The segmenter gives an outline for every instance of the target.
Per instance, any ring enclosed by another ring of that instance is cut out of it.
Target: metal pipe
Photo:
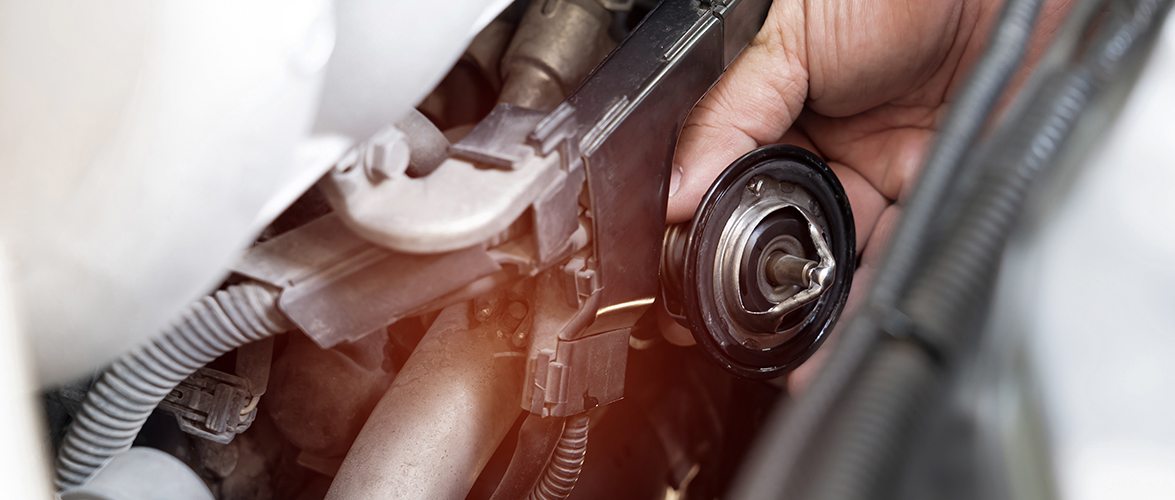
[[[607,33],[612,21],[611,13],[596,0],[537,0],[531,2],[501,62],[501,71],[504,82],[499,101],[546,112],[552,111],[591,71],[615,45]]]
[[[525,355],[513,345],[508,334],[499,335],[501,328],[492,317],[480,325],[473,321],[469,302],[445,308],[419,344],[367,421],[344,461],[327,495],[327,500],[373,499],[463,499],[519,414]]]

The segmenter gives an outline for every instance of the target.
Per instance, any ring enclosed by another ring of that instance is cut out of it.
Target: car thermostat
[[[755,149],[730,165],[705,194],[692,221],[667,227],[661,265],[663,304],[672,317],[689,329],[702,349],[729,372],[748,378],[773,378],[796,368],[822,344],[839,317],[848,296],[855,265],[855,230],[851,209],[845,191],[830,168],[817,155],[797,146],[775,145]]]

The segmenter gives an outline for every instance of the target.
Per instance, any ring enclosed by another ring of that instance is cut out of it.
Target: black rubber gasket
[[[757,379],[775,378],[797,367],[817,350],[831,332],[843,309],[849,293],[856,262],[855,228],[851,208],[843,187],[833,172],[818,156],[800,147],[788,145],[771,145],[756,149],[732,163],[717,179],[703,198],[691,224],[687,240],[683,280],[683,302],[686,320],[699,346],[722,367],[738,376]],[[827,227],[822,227],[837,264],[832,285],[815,304],[816,311],[794,336],[778,346],[763,350],[744,346],[736,340],[729,325],[720,313],[714,290],[713,267],[719,238],[729,218],[737,206],[747,183],[754,177],[760,175],[801,186],[813,196],[823,214]]]

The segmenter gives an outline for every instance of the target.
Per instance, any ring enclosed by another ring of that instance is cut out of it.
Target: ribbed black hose
[[[865,367],[845,392],[828,423],[817,431],[818,441],[806,451],[820,459],[799,468],[804,474],[795,481],[794,498],[853,500],[887,497],[909,445],[910,437],[929,396],[941,385],[943,376],[929,355],[943,355],[948,362],[969,335],[978,332],[975,323],[989,296],[991,282],[1008,237],[1021,214],[1034,183],[1053,166],[1080,119],[1099,94],[1113,82],[1131,77],[1135,65],[1152,45],[1173,0],[1140,0],[1122,3],[1126,15],[1108,18],[1081,63],[1050,78],[1031,96],[1029,107],[998,135],[982,174],[958,216],[928,253],[926,266],[916,275],[901,304],[911,330],[920,342],[887,339],[867,359]]]
[[[522,424],[513,456],[504,474],[489,500],[516,500],[526,497],[545,474],[552,455],[562,436],[566,418],[550,417],[544,418],[535,414],[529,414]]]
[[[56,465],[56,485],[60,490],[81,484],[98,468],[114,455],[129,448],[148,417],[168,393],[199,368],[220,356],[242,345],[290,330],[294,327],[277,308],[277,291],[259,283],[245,282],[201,299],[159,337],[119,359],[105,372],[89,391],[59,450]]]
[[[1030,43],[1036,18],[1044,0],[1009,0],[1004,7],[983,56],[972,70],[970,77],[959,93],[921,171],[917,185],[903,211],[902,218],[893,235],[882,266],[874,279],[869,300],[879,307],[893,307],[919,264],[934,220],[943,202],[951,192],[965,165],[965,157],[976,142],[995,106],[1018,69]]]
[[[1107,25],[1079,66],[1050,80],[1037,92],[1030,108],[1003,137],[1005,146],[994,150],[971,202],[967,204],[941,244],[928,261],[924,272],[914,282],[902,308],[917,326],[921,336],[948,352],[963,339],[958,338],[962,326],[968,324],[985,300],[1013,225],[1018,221],[1034,182],[1051,166],[1092,100],[1111,83],[1131,73],[1125,66],[1138,60],[1140,52],[1151,45],[1138,42],[1155,38],[1173,2],[1162,0],[1131,1],[1125,15],[1107,20]]]
[[[528,500],[564,500],[569,496],[577,481],[584,463],[587,445],[589,417],[585,412],[568,418],[562,434],[543,476],[528,496]]]
[[[762,444],[764,450],[745,472],[745,479],[735,487],[733,498],[777,498],[786,489],[811,440],[878,340],[880,331],[894,330],[892,311],[924,252],[931,226],[942,202],[959,176],[965,154],[975,143],[996,103],[1019,66],[1030,42],[1034,24],[1043,0],[1009,0],[1004,8],[985,52],[957,97],[922,170],[917,186],[905,207],[903,216],[893,235],[883,263],[876,275],[866,304],[847,325],[827,363],[799,401],[778,411],[775,419],[781,426],[768,431],[769,441]]]
[[[1050,163],[1087,105],[1097,87],[1089,72],[1084,70],[1045,87],[1045,101],[1025,118],[1026,126],[1014,129],[1020,134],[1009,148],[1002,148],[991,169],[980,178],[978,197],[965,208],[941,248],[928,260],[926,271],[913,282],[909,297],[901,307],[917,327],[919,336],[944,352],[952,352],[959,341],[964,318],[974,316],[984,304],[1009,234],[1022,210],[1030,187]]]
[[[924,350],[912,343],[891,341],[882,343],[860,372],[859,382],[846,391],[845,404],[839,405],[818,446],[810,452],[809,466],[804,467],[798,487],[804,493],[793,497],[813,500],[857,500],[877,498],[881,492],[891,491],[902,465],[903,452],[912,436],[922,408],[931,398],[936,387],[936,365]]]

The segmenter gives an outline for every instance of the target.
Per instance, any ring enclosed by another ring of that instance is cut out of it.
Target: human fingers
[[[695,107],[681,130],[671,178],[667,220],[672,223],[691,219],[699,201],[719,173],[740,156],[760,145],[774,142],[788,129],[800,112],[807,96],[807,78],[803,35],[804,9],[798,1],[781,1],[773,4],[763,28],[707,96]]]

